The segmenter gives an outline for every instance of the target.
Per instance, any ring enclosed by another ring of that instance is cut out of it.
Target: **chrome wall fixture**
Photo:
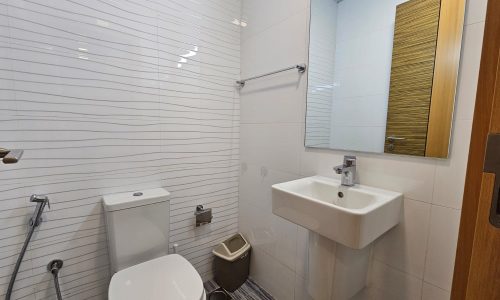
[[[3,148],[0,148],[0,158],[2,158],[2,162],[5,164],[13,164],[18,162],[21,158],[24,152],[23,150],[17,149],[13,149],[11,150]]]
[[[199,226],[210,224],[212,221],[213,217],[212,213],[212,209],[210,208],[205,209],[202,204],[197,206],[194,214],[196,219],[196,227],[201,227]]]
[[[12,274],[9,283],[5,296],[5,300],[10,300],[12,295],[13,289],[16,279],[18,273],[25,254],[26,252],[34,232],[37,227],[39,227],[42,221],[42,216],[45,206],[51,207],[50,206],[49,198],[45,195],[37,195],[35,194],[30,197],[30,202],[36,203],[35,211],[30,219],[28,224],[29,228],[26,238],[17,260]]]
[[[279,73],[290,70],[297,69],[299,73],[303,73],[305,72],[307,67],[306,64],[299,64],[278,70],[264,74],[244,79],[237,81],[236,82],[241,89],[245,86],[246,82],[252,80],[257,79],[271,75]]]
[[[356,156],[349,155],[345,155],[347,156],[344,156],[344,160],[342,165],[334,167],[334,170],[337,174],[342,175],[341,178],[341,182],[342,186],[354,186],[356,182],[355,181],[357,176],[356,175],[356,163],[357,159]]]
[[[50,262],[47,267],[48,272],[52,274],[53,275],[54,283],[56,291],[56,295],[58,300],[63,300],[60,288],[59,279],[59,272],[63,265],[63,261],[59,259],[55,259]]]

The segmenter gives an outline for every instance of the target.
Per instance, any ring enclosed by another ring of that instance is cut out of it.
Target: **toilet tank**
[[[112,274],[131,266],[156,258],[163,256],[168,254],[169,228],[169,205],[170,193],[164,189],[159,188],[148,190],[103,196],[103,205],[105,212],[108,246]]]

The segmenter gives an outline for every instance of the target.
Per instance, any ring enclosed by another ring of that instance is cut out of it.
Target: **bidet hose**
[[[57,297],[58,300],[63,300],[62,297],[59,283],[59,279],[58,275],[59,271],[58,269],[53,269],[51,273],[52,273],[54,279],[54,283],[56,291]]]
[[[63,261],[59,259],[54,259],[48,264],[47,269],[53,276],[55,289],[56,291],[57,298],[58,300],[62,300],[62,298],[59,281],[59,272],[60,270],[63,266]]]
[[[27,236],[19,256],[10,280],[9,284],[5,298],[5,300],[10,300],[14,285],[19,269],[22,262],[29,243],[36,227],[34,224],[29,226],[30,228]]]

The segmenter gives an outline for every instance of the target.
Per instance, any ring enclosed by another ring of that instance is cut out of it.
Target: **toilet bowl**
[[[106,221],[111,271],[113,274],[108,291],[108,300],[205,300],[206,296],[201,278],[193,266],[182,256],[175,254],[168,255],[169,227],[169,205],[170,193],[162,188],[104,196],[103,201]]]
[[[109,289],[108,300],[135,300],[139,299],[150,300],[206,300],[205,292],[201,278],[191,264],[180,255],[175,254],[168,255],[139,264],[125,269],[118,272],[112,277]]]

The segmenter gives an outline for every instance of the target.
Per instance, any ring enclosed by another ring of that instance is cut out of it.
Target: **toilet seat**
[[[168,255],[139,264],[120,271],[113,275],[109,288],[108,295],[109,300],[135,300],[139,299],[150,300],[205,300],[205,292],[203,287],[203,283],[200,276],[194,268],[186,259],[179,255],[178,254]]]

